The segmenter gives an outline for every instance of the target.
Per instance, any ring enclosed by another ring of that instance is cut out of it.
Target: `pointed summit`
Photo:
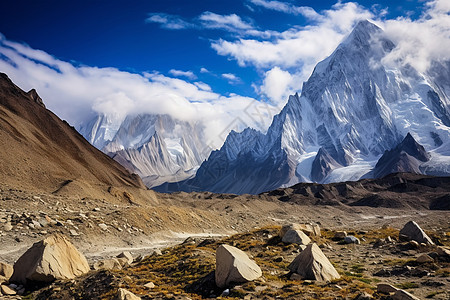
[[[398,144],[394,149],[385,152],[381,158],[378,161],[375,167],[374,172],[375,177],[382,177],[391,173],[403,172],[420,173],[420,169],[419,168],[420,162],[424,162],[429,161],[430,157],[423,146],[416,142],[416,141],[409,132],[400,144]]]

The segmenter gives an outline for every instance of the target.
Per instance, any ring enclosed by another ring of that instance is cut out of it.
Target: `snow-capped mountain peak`
[[[450,156],[446,156],[442,147],[448,147],[450,139],[450,129],[448,124],[450,80],[445,82],[446,77],[422,74],[409,66],[388,67],[383,64],[383,58],[395,48],[395,44],[385,37],[383,30],[369,21],[361,21],[328,58],[318,63],[311,76],[303,85],[302,94],[291,96],[283,109],[274,119],[266,134],[248,129],[240,133],[232,132],[220,150],[213,152],[207,161],[202,164],[194,179],[175,185],[174,189],[193,190],[207,190],[215,192],[258,193],[277,187],[290,185],[300,181],[317,181],[324,182],[348,180],[356,180],[368,174],[385,151],[395,148],[410,131],[431,155],[426,169],[430,172],[443,162],[450,166]],[[439,67],[445,69],[435,73],[450,75],[450,63],[439,63]],[[166,185],[163,189],[171,190],[172,186]]]

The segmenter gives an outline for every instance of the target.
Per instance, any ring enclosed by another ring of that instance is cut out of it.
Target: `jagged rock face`
[[[102,115],[97,116],[90,122],[80,128],[80,132],[89,142],[109,155],[128,169],[142,177],[148,187],[167,181],[176,181],[184,179],[192,175],[202,162],[209,154],[211,150],[206,144],[202,125],[176,120],[167,115],[154,115],[144,114],[142,115],[128,116],[123,120],[114,117]]]
[[[393,149],[384,153],[382,157],[378,161],[373,171],[375,177],[382,177],[391,173],[406,172],[420,174],[420,166],[421,162],[426,162],[430,160],[430,154],[426,152],[425,148],[421,145],[417,143],[409,132],[402,142]]]
[[[247,129],[240,133],[231,132],[220,150],[212,153],[206,162],[202,164],[194,179],[171,185],[160,186],[159,191],[192,190],[205,190],[214,192],[245,193],[257,193],[306,181],[325,183],[360,179],[368,176],[376,161],[384,152],[397,146],[408,132],[412,132],[427,151],[434,150],[430,161],[420,161],[420,169],[427,174],[439,175],[450,174],[450,97],[450,63],[435,63],[427,74],[422,74],[410,67],[388,68],[383,65],[383,57],[395,48],[394,44],[385,37],[381,29],[367,20],[358,24],[353,31],[338,47],[331,56],[318,64],[308,81],[304,83],[301,95],[290,96],[286,106],[274,119],[266,134]]]

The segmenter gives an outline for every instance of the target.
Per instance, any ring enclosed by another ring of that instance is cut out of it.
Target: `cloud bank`
[[[203,122],[210,146],[215,148],[220,147],[223,141],[230,130],[241,130],[248,126],[263,130],[269,125],[263,122],[249,113],[261,104],[254,99],[233,94],[228,96],[224,96],[213,92],[210,86],[202,82],[191,83],[181,79],[165,76],[157,72],[137,74],[122,71],[115,68],[101,68],[86,66],[77,66],[57,59],[42,51],[33,49],[26,45],[7,40],[4,36],[0,35],[0,71],[5,73],[19,86],[26,91],[32,88],[36,89],[45,102],[46,106],[60,117],[76,127],[88,121],[98,113],[113,116],[117,119],[123,119],[128,115],[144,113],[159,114],[168,114],[175,118],[191,122]],[[172,70],[172,75],[192,77],[190,73],[176,70]],[[272,115],[265,114],[263,121],[271,119]]]
[[[317,62],[327,57],[350,32],[356,23],[363,19],[370,19],[383,28],[386,34],[397,46],[382,62],[385,66],[392,67],[411,65],[422,72],[426,72],[433,61],[450,61],[450,0],[436,0],[425,2],[423,14],[417,18],[405,17],[386,19],[386,9],[376,7],[368,9],[351,2],[338,2],[327,10],[317,11],[309,7],[296,6],[289,2],[270,0],[249,0],[245,3],[256,13],[261,10],[268,10],[305,17],[309,25],[301,27],[295,26],[282,32],[259,28],[252,19],[235,14],[221,15],[211,12],[205,12],[190,20],[186,20],[179,16],[160,13],[151,13],[146,22],[155,23],[168,30],[215,30],[226,31],[221,39],[211,40],[211,46],[217,54],[233,60],[243,68],[254,68],[260,75],[260,81],[253,83],[255,90],[265,102],[233,94],[224,96],[217,93],[206,83],[199,81],[193,72],[173,69],[169,72],[173,77],[165,76],[157,72],[135,74],[112,68],[100,68],[88,66],[77,66],[57,59],[45,52],[8,40],[0,34],[0,71],[7,73],[15,82],[25,90],[36,88],[48,107],[70,123],[77,126],[91,118],[97,113],[109,114],[121,118],[129,114],[145,113],[168,114],[179,119],[194,122],[204,122],[213,147],[219,147],[231,129],[240,130],[248,126],[264,131],[270,124],[272,116],[280,110],[290,94],[300,91],[303,81],[307,80]],[[232,83],[243,83],[238,74],[225,73],[218,75]],[[214,70],[201,69],[199,73],[214,74]]]

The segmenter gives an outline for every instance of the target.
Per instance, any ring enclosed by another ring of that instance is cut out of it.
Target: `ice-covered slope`
[[[145,114],[141,115],[127,116],[124,120],[109,116],[99,115],[79,130],[85,138],[95,146],[112,157],[128,169],[140,175],[148,187],[160,184],[167,181],[171,182],[185,179],[193,175],[201,163],[206,159],[210,152],[203,135],[203,127],[199,124],[192,124],[188,122],[176,120],[167,115],[154,115]]]
[[[247,193],[257,193],[303,181],[317,181],[324,182],[356,180],[370,172],[385,151],[396,147],[409,132],[431,153],[431,159],[421,169],[428,173],[446,173],[450,165],[450,108],[450,63],[434,63],[427,74],[422,74],[410,67],[388,68],[382,64],[382,58],[396,47],[387,39],[380,28],[368,21],[362,21],[328,58],[318,64],[308,81],[304,83],[301,96],[291,96],[283,109],[274,119],[266,134],[248,129],[240,133],[231,133],[220,150],[213,152],[198,170],[195,178],[175,184],[161,186],[157,190],[206,190],[216,192]]]

